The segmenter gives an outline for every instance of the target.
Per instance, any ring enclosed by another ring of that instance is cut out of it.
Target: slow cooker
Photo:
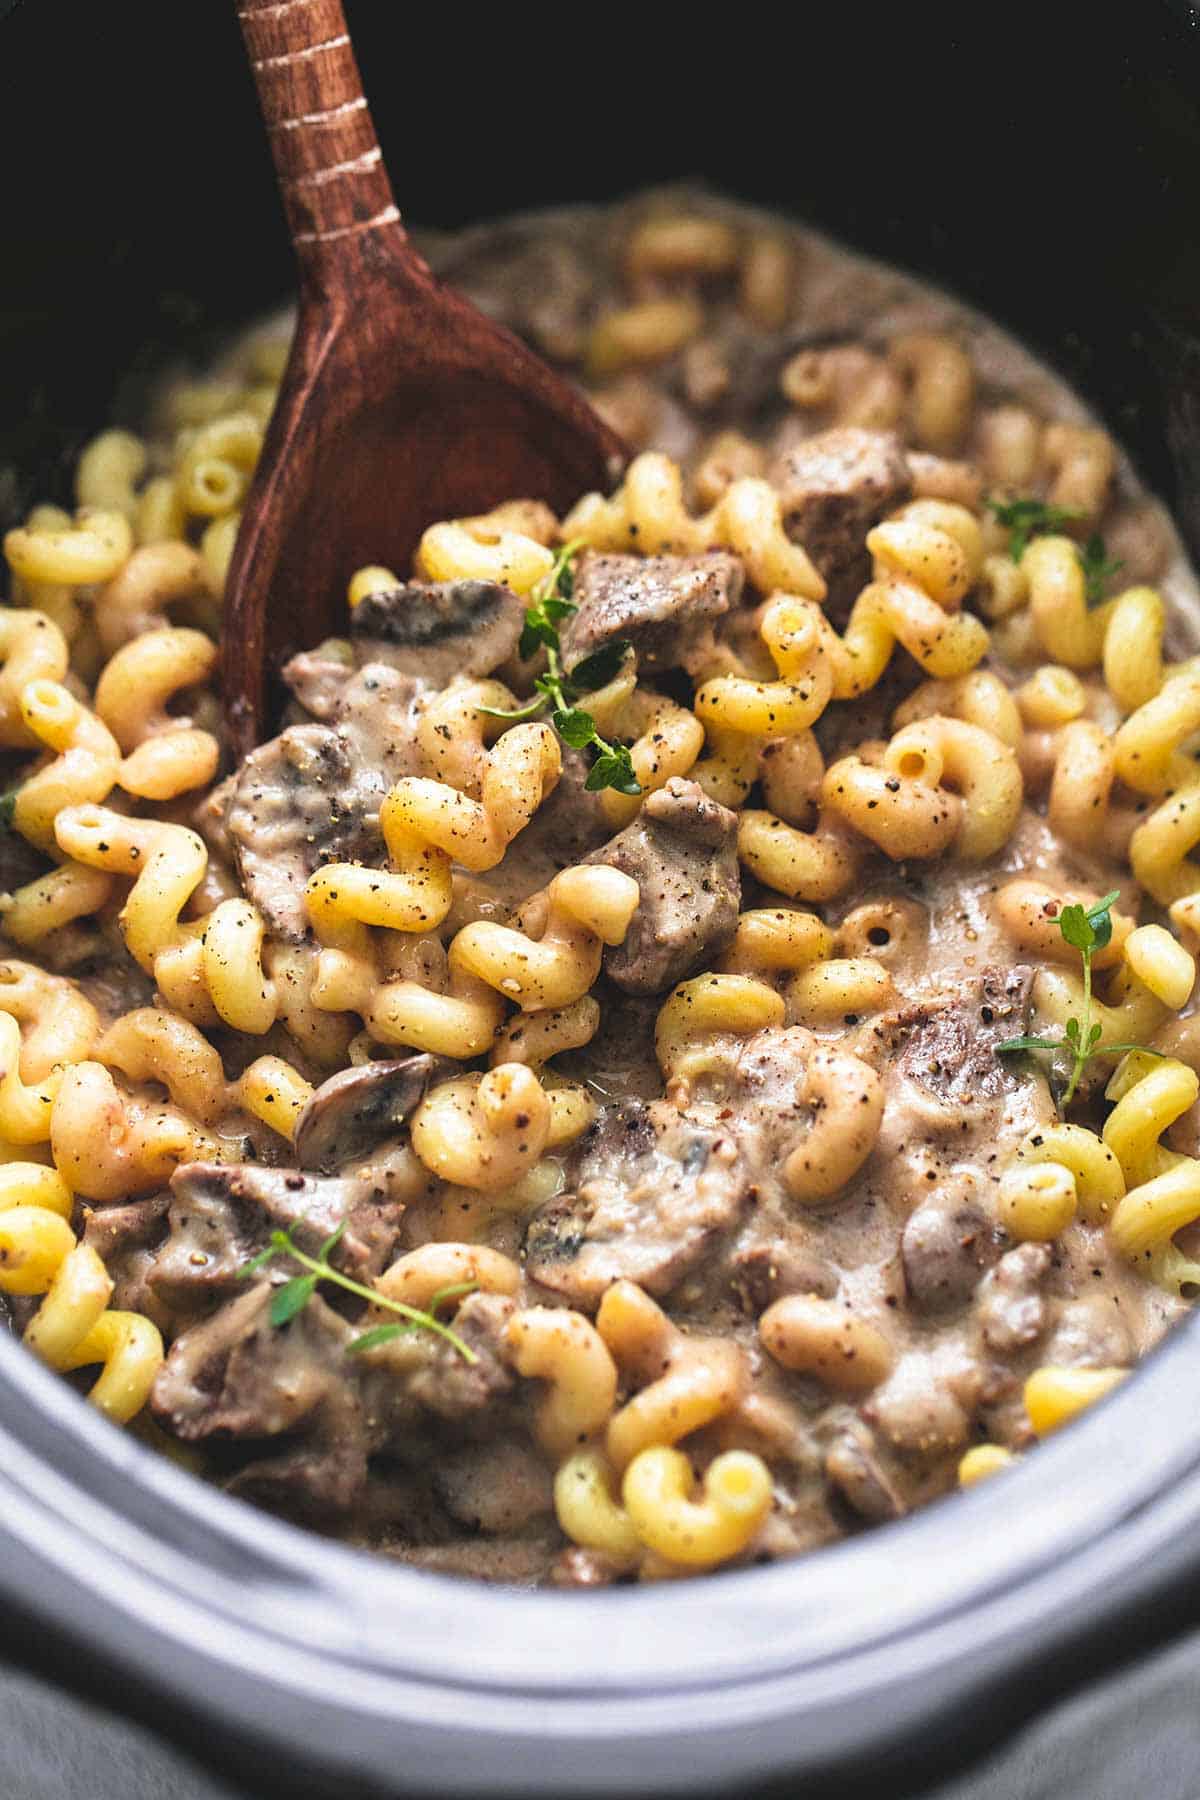
[[[832,1791],[870,1775],[896,1793],[966,1757],[1060,1694],[1179,1632],[1200,1614],[1200,1425],[1194,1399],[1200,1319],[1191,1319],[1110,1399],[1003,1479],[805,1559],[703,1581],[592,1593],[531,1593],[463,1584],[351,1552],[232,1501],[113,1429],[8,1338],[0,1338],[0,1590],[10,1615],[6,1647],[249,1777],[329,1793],[539,1795]],[[347,12],[397,195],[411,220],[439,229],[542,204],[609,198],[678,175],[787,211],[958,291],[1032,343],[1091,399],[1200,550],[1200,233],[1200,29],[1191,7],[1147,0],[1136,8],[822,9],[732,14],[425,11],[347,0]],[[61,498],[66,458],[103,420],[131,416],[147,380],[288,295],[290,257],[232,7],[215,0],[117,0],[102,9],[60,0],[18,0],[0,21],[0,167],[5,172],[0,511],[15,515],[30,496]]]

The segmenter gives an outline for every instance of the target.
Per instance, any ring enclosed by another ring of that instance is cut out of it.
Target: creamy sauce
[[[585,1137],[546,1156],[515,1195],[492,1198],[439,1181],[414,1155],[402,1119],[323,1169],[337,1210],[368,1222],[346,1237],[363,1272],[432,1241],[484,1244],[519,1262],[520,1288],[505,1300],[472,1294],[458,1313],[481,1361],[467,1373],[429,1339],[413,1339],[373,1363],[346,1355],[347,1316],[319,1300],[282,1335],[235,1276],[265,1217],[289,1218],[281,1140],[244,1118],[241,1186],[178,1178],[169,1212],[161,1195],[140,1200],[104,1250],[128,1302],[151,1312],[174,1345],[153,1401],[159,1426],[200,1449],[209,1474],[295,1518],[432,1569],[518,1583],[598,1584],[656,1570],[569,1543],[555,1521],[551,1466],[530,1431],[542,1384],[514,1375],[503,1332],[514,1308],[571,1304],[591,1316],[611,1281],[637,1280],[687,1339],[734,1344],[743,1383],[738,1403],[685,1441],[697,1470],[730,1447],[760,1454],[772,1471],[774,1506],[739,1561],[788,1556],[899,1514],[954,1486],[963,1451],[984,1441],[1022,1454],[1035,1444],[1021,1389],[1037,1367],[1126,1368],[1153,1346],[1184,1307],[1116,1251],[1106,1228],[1075,1219],[1052,1243],[1016,1244],[998,1221],[997,1186],[1020,1141],[1058,1116],[1044,1072],[995,1051],[1027,1028],[1031,974],[997,914],[997,892],[1014,876],[1138,900],[1126,866],[1097,844],[1079,851],[1060,842],[1044,816],[1057,736],[1025,727],[1025,806],[1003,849],[983,863],[933,859],[896,864],[863,840],[853,886],[818,910],[846,955],[875,958],[893,984],[882,1007],[823,1023],[716,1032],[683,1097],[665,1088],[654,1045],[655,1019],[681,974],[709,969],[730,938],[697,922],[693,950],[662,980],[598,981],[601,1022],[592,1041],[555,1059],[558,1073],[584,1083],[601,1110]],[[996,325],[948,296],[775,217],[685,192],[613,211],[570,210],[503,222],[426,246],[435,270],[576,375],[599,317],[674,287],[622,274],[631,222],[667,205],[786,243],[795,273],[787,320],[768,329],[746,317],[728,280],[703,282],[707,324],[681,351],[594,383],[599,404],[639,450],[665,451],[696,481],[718,432],[739,431],[777,458],[840,424],[835,407],[789,407],[780,372],[799,349],[849,343],[880,353],[906,332],[947,333],[968,351],[977,382],[971,422],[953,456],[893,442],[906,490],[984,489],[982,419],[1000,404],[1022,406],[1037,420],[1096,425],[1080,400]],[[447,678],[370,660],[349,642],[315,649],[292,666],[290,731],[191,815],[210,846],[207,903],[247,886],[302,988],[314,967],[302,886],[324,856],[382,861],[378,806],[393,780],[423,770],[414,735],[422,706]],[[458,874],[445,927],[391,953],[404,975],[437,984],[451,933],[472,919],[509,920],[565,866],[615,855],[576,753],[555,793],[492,871]],[[784,1173],[820,1117],[805,1071],[830,1051],[879,1077],[884,1113],[870,1153],[837,1193],[799,1205]],[[1200,643],[1200,594],[1171,521],[1119,451],[1101,523],[1125,584],[1151,581],[1166,599],[1175,651]],[[763,1310],[787,1294],[817,1294],[878,1331],[891,1351],[887,1378],[857,1393],[780,1366],[759,1337]],[[885,678],[858,701],[833,702],[814,730],[826,762],[894,730],[893,712],[923,677],[899,648]],[[148,996],[108,923],[81,982],[107,1021]],[[697,795],[679,792],[661,828],[716,870],[724,831],[736,908],[735,821],[704,825]],[[329,1071],[296,1011],[266,1041],[316,1082]],[[1086,674],[1087,716],[1111,730],[1120,718],[1098,674]],[[1153,1041],[1194,1062],[1188,1009]],[[236,1074],[265,1044],[227,1031],[220,1049]],[[740,908],[792,905],[741,870]],[[721,644],[742,646],[753,634],[736,605],[715,629]],[[529,687],[510,645],[481,671]],[[1074,1117],[1100,1125],[1102,1083],[1088,1082]],[[676,665],[654,681],[689,705],[693,685]],[[984,664],[1013,688],[1031,671],[991,655]],[[694,902],[685,895],[655,918],[659,939]],[[658,840],[622,851],[641,878]],[[1194,1151],[1195,1118],[1178,1123],[1171,1141]],[[624,1370],[622,1399],[641,1384]]]

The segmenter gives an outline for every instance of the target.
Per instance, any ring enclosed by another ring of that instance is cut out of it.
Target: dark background
[[[1200,268],[1200,36],[1191,7],[1152,0],[1098,7],[1058,0],[991,8],[830,4],[733,11],[415,8],[406,0],[345,0],[399,204],[410,222],[447,226],[534,204],[616,197],[655,180],[686,176],[795,212],[870,250],[946,281],[1034,342],[1089,393],[1200,542]],[[227,328],[287,296],[291,263],[230,0],[0,0],[0,523],[30,495],[57,493],[69,453],[113,411],[134,405],[139,379],[180,351],[200,356]],[[1200,1650],[1184,1646],[995,1759],[971,1791],[977,1800],[1200,1794],[1200,1747],[1194,1729]],[[48,1689],[0,1673],[4,1800],[217,1793],[102,1716],[72,1710]],[[16,1662],[37,1645],[0,1627],[0,1648]],[[49,1665],[70,1685],[85,1671]]]
[[[1163,490],[1179,491],[1167,450],[1161,374],[1181,354],[1157,335],[1196,315],[1196,220],[1200,213],[1200,41],[1191,7],[1168,0],[1095,6],[1072,0],[979,7],[855,5],[848,0],[723,14],[650,7],[478,9],[390,0],[345,0],[397,198],[408,221],[446,226],[533,204],[614,197],[657,179],[687,175],[806,216],[861,245],[943,278],[1039,344],[1090,390]],[[291,264],[231,0],[19,0],[0,24],[0,178],[4,189],[0,448],[43,485],[62,448],[108,415],[116,388],[184,342],[194,346],[287,293]]]

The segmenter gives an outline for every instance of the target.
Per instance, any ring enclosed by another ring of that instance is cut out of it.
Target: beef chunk
[[[415,771],[415,706],[420,684],[381,664],[371,662],[348,679],[336,700],[336,724],[318,723],[292,726],[248,756],[230,796],[225,820],[243,885],[275,933],[293,942],[303,940],[308,928],[303,887],[316,868],[329,861],[382,861],[383,849],[378,820],[380,803],[397,778]]]
[[[587,860],[608,864],[632,876],[639,883],[640,901],[623,944],[605,952],[606,973],[625,992],[640,994],[660,993],[727,948],[736,928],[740,896],[736,815],[707,797],[696,783],[674,777],[664,788],[648,796],[634,822]]]
[[[302,652],[290,658],[282,670],[282,678],[305,713],[313,720],[328,723],[335,721],[340,713],[346,690],[355,673],[355,666],[349,644],[343,642],[344,654],[340,655],[328,644],[311,651]]]
[[[83,1243],[99,1255],[114,1282],[113,1307],[147,1314],[162,1330],[170,1327],[169,1315],[149,1278],[168,1232],[168,1211],[172,1196],[162,1193],[125,1204],[89,1211],[82,1236]]]
[[[326,860],[367,860],[379,849],[378,810],[386,790],[380,771],[354,766],[348,743],[336,730],[317,724],[291,727],[247,757],[230,803],[228,821],[242,883],[272,930],[293,942],[304,938],[308,925],[303,896],[308,877]]]
[[[892,434],[855,427],[840,427],[812,436],[779,451],[767,475],[779,492],[785,527],[793,540],[802,544],[825,579],[829,590],[827,609],[840,624],[859,591],[870,580],[871,560],[864,541],[871,528],[911,496],[911,477],[900,440]]]
[[[1047,1313],[1046,1301],[1040,1289],[1051,1267],[1051,1252],[1046,1244],[1026,1243],[1003,1255],[981,1285],[978,1317],[984,1340],[989,1349],[1000,1355],[1010,1355],[1036,1341],[1045,1329]]]
[[[609,839],[611,829],[603,810],[600,794],[586,790],[590,761],[578,750],[563,745],[561,777],[521,833],[518,842],[522,869],[537,872],[526,891],[531,892],[539,885],[544,885],[560,870],[585,860]],[[502,884],[508,872],[503,863],[495,873]]]
[[[727,421],[737,429],[753,431],[752,422],[773,410],[778,390],[780,368],[785,356],[778,338],[749,325],[741,313],[731,312],[714,318],[701,337],[688,345],[673,367],[667,369],[667,378],[692,415],[701,414],[710,422]]]
[[[905,1509],[895,1489],[881,1468],[876,1451],[862,1436],[848,1432],[834,1440],[825,1456],[824,1471],[827,1480],[841,1499],[858,1518],[873,1523],[882,1523],[900,1517]]]
[[[153,1413],[168,1432],[189,1442],[283,1440],[275,1455],[244,1467],[231,1486],[298,1511],[341,1509],[351,1504],[366,1482],[368,1442],[361,1401],[353,1381],[343,1373],[344,1347],[353,1330],[317,1296],[288,1325],[276,1329],[269,1323],[270,1282],[260,1281],[249,1291],[176,1340],[156,1380],[151,1399]]]
[[[980,1206],[972,1202],[959,1202],[946,1208],[931,1200],[909,1215],[901,1236],[901,1255],[907,1291],[914,1306],[923,1311],[935,1312],[962,1306],[971,1298],[984,1272],[999,1255],[998,1237]]]
[[[894,1047],[899,1049],[897,1067],[924,1087],[940,1101],[958,1108],[996,1099],[1022,1079],[1010,1063],[996,1053],[998,1044],[1027,1033],[1033,970],[1025,964],[1007,970],[987,969],[962,997],[951,997],[905,1009],[888,1024]]]
[[[469,1365],[453,1346],[429,1333],[416,1332],[363,1355],[346,1353],[359,1331],[316,1294],[286,1326],[272,1327],[269,1314],[272,1283],[265,1279],[177,1338],[155,1384],[150,1405],[163,1428],[184,1440],[241,1443],[253,1457],[230,1482],[231,1488],[289,1511],[327,1512],[347,1509],[362,1495],[371,1454],[408,1445],[427,1427],[418,1409],[455,1423],[486,1412],[516,1384],[505,1358],[504,1329],[514,1309],[512,1301],[476,1292],[464,1300],[453,1323],[478,1360]],[[496,1408],[495,1424],[511,1423],[508,1415]]]
[[[436,1076],[452,1067],[444,1060],[424,1053],[399,1061],[378,1061],[347,1068],[323,1082],[303,1109],[296,1124],[293,1141],[296,1158],[301,1168],[320,1170],[329,1175],[345,1164],[368,1156],[383,1142],[398,1134]]]
[[[541,227],[528,218],[492,223],[461,232],[428,246],[431,263],[438,277],[468,296],[486,315],[533,342],[539,351],[556,362],[576,362],[583,357],[594,312],[597,286],[607,269],[588,233],[572,233],[570,239],[548,238]]]
[[[435,687],[444,687],[455,675],[486,676],[515,654],[524,620],[525,603],[506,587],[480,579],[435,583],[411,583],[367,595],[351,612],[352,639],[363,657],[386,664]]]
[[[732,1257],[729,1287],[737,1305],[751,1317],[757,1317],[776,1300],[788,1294],[816,1294],[830,1299],[839,1286],[837,1274],[825,1260],[805,1247],[778,1240],[741,1247]]]
[[[516,1307],[512,1299],[477,1291],[464,1298],[453,1321],[453,1330],[475,1354],[476,1362],[468,1363],[452,1344],[425,1331],[398,1343],[396,1353],[389,1358],[394,1368],[404,1363],[404,1394],[429,1412],[449,1421],[459,1421],[490,1409],[496,1400],[508,1394],[515,1385],[504,1334]]]
[[[666,1103],[628,1100],[606,1108],[571,1151],[567,1166],[567,1190],[533,1216],[526,1237],[528,1275],[576,1306],[594,1308],[611,1282],[627,1277],[657,1296],[670,1292],[704,1257],[715,1235],[735,1222],[750,1188],[732,1136],[691,1120]]]
[[[573,598],[578,609],[562,633],[564,667],[569,668],[611,640],[625,639],[633,643],[642,675],[673,667],[698,668],[711,654],[713,621],[739,605],[744,579],[741,562],[720,551],[698,556],[631,556],[588,552],[576,564]]]
[[[361,1282],[380,1272],[390,1260],[400,1228],[401,1208],[373,1183],[369,1173],[340,1179],[254,1165],[195,1163],[182,1165],[171,1178],[170,1235],[157,1255],[148,1277],[150,1286],[167,1305],[194,1312],[238,1292],[243,1265],[266,1245],[272,1228],[294,1228],[297,1245],[311,1256],[344,1219],[347,1224],[330,1260]]]

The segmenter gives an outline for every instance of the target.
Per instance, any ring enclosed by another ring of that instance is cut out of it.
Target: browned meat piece
[[[820,1119],[826,1103],[821,1092],[826,1080],[846,1089],[852,1105],[846,1145],[858,1161],[864,1161],[875,1142],[878,1126],[879,1078],[852,1054],[822,1043],[803,1027],[768,1027],[747,1037],[716,1038],[704,1060],[704,1067],[688,1082],[693,1094],[707,1106],[717,1106],[756,1181],[767,1188],[786,1181],[789,1165],[803,1179],[813,1167],[810,1155],[814,1134],[820,1142]]]
[[[172,1196],[162,1193],[125,1204],[89,1211],[82,1236],[83,1243],[97,1252],[115,1283],[111,1305],[118,1309],[145,1313],[163,1330],[171,1324],[169,1314],[149,1278],[168,1232],[168,1211]]]
[[[151,1288],[167,1306],[194,1313],[239,1291],[241,1268],[266,1245],[271,1230],[293,1228],[298,1246],[311,1256],[345,1218],[347,1226],[330,1259],[360,1282],[381,1271],[389,1261],[398,1236],[402,1209],[390,1200],[368,1171],[343,1180],[254,1165],[194,1163],[181,1166],[171,1178],[170,1234],[147,1277]]]
[[[605,952],[605,971],[616,984],[630,994],[660,993],[726,949],[735,932],[740,900],[736,815],[707,797],[697,783],[674,778],[662,789],[648,796],[634,822],[586,860],[616,867],[639,883],[640,901],[623,944]]]
[[[691,415],[702,414],[710,424],[724,419],[744,430],[748,421],[771,409],[777,393],[780,369],[787,356],[779,340],[748,325],[740,314],[731,313],[719,318],[685,349],[667,378]]]
[[[715,1235],[735,1223],[750,1188],[732,1136],[683,1116],[666,1102],[626,1101],[606,1108],[572,1150],[567,1167],[568,1190],[533,1215],[526,1234],[527,1274],[577,1307],[594,1308],[611,1282],[627,1277],[657,1296],[670,1292],[705,1257]]]
[[[168,1432],[187,1441],[284,1439],[279,1453],[243,1469],[231,1485],[238,1490],[302,1510],[342,1509],[354,1501],[366,1480],[368,1443],[362,1405],[355,1384],[342,1373],[344,1347],[353,1330],[317,1296],[288,1324],[277,1329],[269,1323],[270,1283],[263,1280],[211,1318],[178,1337],[156,1380],[151,1400],[153,1413]]]
[[[351,611],[350,634],[362,661],[378,661],[436,687],[443,687],[456,675],[476,677],[489,674],[515,654],[524,620],[525,603],[506,587],[479,579],[437,583],[410,583],[368,595]]]
[[[828,430],[782,449],[768,469],[768,478],[779,492],[785,527],[793,540],[802,544],[828,584],[827,611],[839,624],[871,574],[871,560],[864,541],[871,528],[912,495],[909,468],[899,439],[893,434],[847,426]]]
[[[344,1069],[321,1084],[301,1112],[292,1138],[298,1166],[331,1174],[349,1162],[362,1159],[400,1131],[436,1076],[452,1068],[446,1060],[422,1053],[400,1061],[372,1062]]]
[[[403,1384],[405,1394],[427,1411],[447,1420],[457,1421],[488,1410],[496,1400],[510,1393],[515,1383],[504,1338],[505,1329],[516,1308],[512,1300],[478,1291],[465,1297],[453,1320],[453,1330],[477,1356],[475,1363],[468,1363],[451,1344],[424,1331],[398,1345],[396,1359],[406,1365]]]
[[[587,552],[576,563],[573,597],[578,610],[562,630],[563,662],[567,670],[605,644],[622,638],[632,643],[637,653],[641,676],[670,668],[700,666],[712,651],[712,622],[739,605],[744,581],[743,565],[734,557],[720,551],[698,556],[633,556]]]
[[[348,644],[343,641],[341,647],[344,654],[338,655],[330,646],[300,653],[289,659],[282,671],[282,678],[299,704],[312,719],[326,723],[335,721],[340,711],[347,686],[354,676],[355,666]]]
[[[942,1311],[962,1306],[971,1298],[985,1270],[998,1259],[1000,1251],[1000,1238],[979,1205],[968,1201],[945,1206],[931,1200],[909,1215],[901,1236],[901,1254],[906,1286],[913,1305],[924,1312]]]
[[[490,317],[532,341],[542,355],[573,363],[582,357],[595,310],[597,280],[602,278],[594,244],[581,234],[573,234],[569,241],[549,239],[526,220],[507,220],[498,226],[490,224],[458,235],[430,249],[430,259],[438,276],[466,294]]]
[[[1000,1355],[1011,1355],[1036,1341],[1045,1329],[1047,1316],[1046,1301],[1040,1289],[1051,1267],[1051,1252],[1045,1244],[1025,1243],[1003,1255],[981,1285],[978,1318],[984,1340],[989,1349]]]
[[[824,1461],[824,1475],[840,1497],[858,1517],[872,1523],[881,1523],[903,1516],[904,1505],[882,1469],[874,1448],[859,1435],[846,1433],[837,1438],[829,1448]]]
[[[829,1299],[837,1292],[838,1276],[831,1266],[813,1250],[781,1240],[752,1244],[738,1250],[732,1255],[729,1287],[736,1302],[750,1317],[757,1317],[778,1298],[790,1294],[815,1294]]]
[[[318,724],[291,727],[247,757],[229,806],[228,824],[243,885],[273,931],[294,942],[303,939],[308,928],[303,891],[309,877],[324,861],[369,859],[379,850],[378,813],[386,788],[381,771],[354,762],[346,739],[334,729]]]
[[[287,1324],[275,1328],[268,1318],[272,1284],[265,1279],[177,1338],[157,1379],[150,1405],[165,1430],[186,1441],[252,1443],[257,1457],[232,1479],[230,1488],[291,1511],[327,1512],[347,1509],[363,1492],[369,1455],[390,1445],[404,1447],[423,1428],[417,1406],[449,1422],[483,1413],[513,1388],[515,1379],[504,1358],[503,1332],[514,1303],[485,1294],[470,1294],[459,1309],[454,1328],[478,1357],[470,1366],[447,1342],[420,1331],[361,1357],[346,1351],[359,1332],[317,1295]],[[277,1440],[269,1455],[260,1455],[263,1440]],[[509,1415],[497,1408],[496,1425],[509,1424]]]
[[[349,677],[336,699],[336,724],[295,724],[248,756],[230,798],[225,820],[242,882],[273,932],[292,941],[301,941],[309,930],[303,890],[309,876],[324,863],[337,860],[382,862],[383,850],[378,821],[380,803],[394,781],[415,770],[415,705],[422,688],[416,680],[375,661]]]
[[[1017,1064],[996,1054],[998,1044],[1027,1033],[1033,970],[1028,965],[1017,965],[1008,970],[986,969],[969,993],[909,1007],[884,1023],[899,1070],[919,1082],[939,1100],[957,1107],[994,1100],[1025,1078]]]
[[[611,830],[603,811],[599,794],[587,791],[585,784],[591,764],[581,751],[563,746],[561,777],[517,839],[522,864],[538,872],[528,891],[547,883],[557,871],[585,860],[609,839]],[[503,863],[496,874],[502,877],[505,872]]]

